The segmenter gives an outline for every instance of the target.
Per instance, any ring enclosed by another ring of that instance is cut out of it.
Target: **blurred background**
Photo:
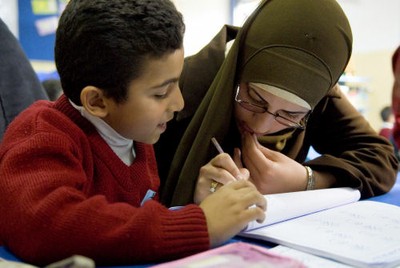
[[[380,113],[383,107],[390,105],[393,80],[393,75],[391,67],[391,58],[394,51],[400,44],[400,0],[338,0],[349,19],[353,32],[353,55],[346,71],[340,80],[341,87],[355,107],[365,116],[378,132],[382,124]],[[58,78],[54,63],[53,48],[58,19],[68,0],[0,0],[0,16],[18,39],[31,62],[41,81],[48,79]],[[186,56],[194,54],[202,48],[220,29],[225,23],[240,26],[261,0],[172,0],[183,14],[186,27],[186,31],[184,43]]]

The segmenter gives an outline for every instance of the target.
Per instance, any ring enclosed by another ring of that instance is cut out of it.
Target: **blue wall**
[[[45,60],[54,61],[54,51],[55,33],[43,35],[39,35],[35,22],[45,19],[59,17],[62,8],[67,1],[63,0],[40,0],[35,2],[35,0],[18,0],[19,32],[19,39],[22,46],[29,59],[34,60]],[[33,3],[46,4],[51,2],[57,4],[57,11],[53,13],[42,14],[46,12],[37,12],[34,15]]]

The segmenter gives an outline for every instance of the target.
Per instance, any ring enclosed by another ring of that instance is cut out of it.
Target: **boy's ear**
[[[102,118],[106,117],[108,114],[108,104],[106,96],[105,96],[103,91],[99,88],[92,86],[86,86],[81,92],[80,96],[82,105],[90,114],[97,117]]]

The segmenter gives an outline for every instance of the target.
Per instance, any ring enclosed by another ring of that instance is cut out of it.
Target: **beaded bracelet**
[[[307,176],[307,183],[306,190],[313,190],[315,187],[315,177],[312,169],[308,166],[303,166],[306,168]]]

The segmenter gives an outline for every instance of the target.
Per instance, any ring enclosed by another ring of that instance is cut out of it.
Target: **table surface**
[[[392,189],[388,193],[378,196],[367,199],[369,200],[387,203],[395,205],[400,207],[400,173],[398,173],[396,183]],[[275,245],[264,241],[250,239],[244,238],[235,237],[230,240],[226,243],[231,243],[241,241],[249,242],[255,244],[270,248]],[[2,258],[6,260],[15,261],[21,261],[4,247],[0,246],[0,259]],[[141,265],[119,266],[107,266],[107,268],[128,268],[149,267],[155,264],[147,264],[145,265]],[[96,266],[99,267],[101,266]]]

